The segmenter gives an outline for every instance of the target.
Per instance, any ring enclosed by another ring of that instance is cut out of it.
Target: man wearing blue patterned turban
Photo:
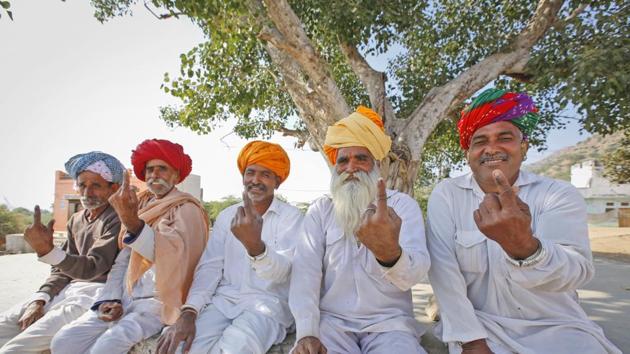
[[[521,169],[528,146],[527,138],[536,127],[538,120],[537,110],[528,94],[489,89],[474,98],[469,106],[463,110],[458,126],[461,146],[465,151],[471,172],[462,176],[445,180],[436,186],[429,199],[427,217],[427,240],[431,261],[429,277],[440,308],[440,321],[435,332],[449,347],[450,353],[532,354],[537,353],[569,354],[574,353],[621,353],[604,335],[603,330],[588,318],[578,302],[576,290],[584,285],[595,275],[588,236],[585,202],[572,184],[536,175]]]
[[[24,238],[36,252],[39,261],[52,265],[50,276],[35,294],[25,302],[17,305],[0,316],[0,353],[38,353],[49,349],[52,338],[61,328],[79,317],[89,309],[94,299],[101,291],[118,252],[117,237],[120,231],[120,222],[115,211],[108,203],[108,199],[118,188],[122,181],[124,166],[113,156],[97,151],[74,156],[65,163],[67,173],[73,178],[84,209],[71,216],[67,223],[67,239],[60,248],[53,244],[53,219],[46,225],[42,225],[40,207],[35,205],[34,222],[24,231]]]

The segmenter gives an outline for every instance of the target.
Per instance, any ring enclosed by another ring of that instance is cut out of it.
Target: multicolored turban
[[[125,168],[119,160],[108,154],[97,151],[93,151],[87,153],[75,155],[68,160],[65,164],[65,168],[68,174],[76,181],[80,173],[86,171],[90,171],[100,175],[104,179],[109,182],[118,184],[122,183],[123,177],[123,172]]]
[[[237,161],[237,164],[241,174],[244,174],[246,168],[250,165],[256,164],[264,167],[274,172],[280,180],[280,183],[284,182],[290,173],[290,161],[288,156],[284,149],[280,145],[263,141],[252,141],[243,147],[239,154]]]
[[[358,146],[365,147],[369,150],[376,160],[381,160],[387,156],[391,147],[391,140],[389,136],[385,134],[384,126],[381,117],[374,111],[364,106],[359,106],[355,112],[337,122],[328,128],[323,147],[324,151],[332,165],[336,164],[338,148]]]
[[[170,166],[179,171],[179,183],[185,179],[190,173],[192,169],[192,161],[189,155],[185,154],[182,146],[176,143],[171,142],[167,140],[157,139],[147,139],[138,145],[132,152],[131,160],[135,174],[140,180],[145,181],[145,167],[147,162],[154,159],[159,159],[167,162]]]
[[[475,131],[484,126],[501,121],[509,121],[518,127],[522,132],[525,138],[529,137],[537,124],[539,119],[538,110],[535,106],[531,97],[524,93],[516,93],[498,89],[491,88],[484,91],[473,99],[472,103],[461,112],[461,117],[458,123],[458,129],[460,137],[460,145],[464,150],[468,150],[470,146],[470,141]]]

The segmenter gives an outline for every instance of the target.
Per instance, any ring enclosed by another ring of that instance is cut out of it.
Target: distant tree
[[[234,131],[242,137],[269,136],[275,132],[297,137],[299,144],[309,143],[312,148],[321,150],[327,127],[351,112],[357,104],[369,104],[384,118],[386,130],[393,139],[393,148],[382,166],[390,187],[412,194],[415,180],[429,174],[443,175],[464,157],[455,148],[454,122],[466,99],[488,85],[532,92],[541,109],[542,119],[537,130],[529,140],[540,147],[547,131],[566,122],[561,115],[567,107],[575,107],[579,115],[575,117],[587,131],[606,134],[630,126],[630,7],[627,0],[478,0],[387,0],[145,0],[144,6],[160,8],[158,18],[189,17],[204,31],[207,41],[181,55],[181,67],[177,78],[165,74],[163,89],[181,100],[181,105],[161,108],[162,117],[169,125],[181,125],[200,133],[211,131],[219,123],[233,116],[238,120]],[[99,21],[130,13],[137,0],[92,0]],[[385,71],[377,71],[365,58],[385,54],[388,61]]]
[[[621,142],[621,146],[617,150],[603,158],[604,172],[604,176],[614,183],[621,184],[625,184],[630,183],[630,128],[624,132],[624,137]]]
[[[8,1],[0,1],[0,6],[7,14],[12,21],[13,21],[13,15],[12,11],[8,10],[10,9],[10,2]],[[0,19],[2,14],[0,12]]]
[[[242,199],[235,196],[229,195],[231,196],[225,197],[218,201],[214,201],[204,202],[204,207],[209,218],[214,225],[214,223],[219,213],[229,206],[239,203]]]
[[[0,205],[0,236],[15,233],[21,233],[25,229],[26,225],[22,221],[17,215],[17,214],[8,209],[5,205]]]

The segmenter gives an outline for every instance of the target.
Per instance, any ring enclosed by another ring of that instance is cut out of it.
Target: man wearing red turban
[[[196,270],[195,277],[182,313],[176,323],[163,334],[158,343],[157,353],[173,353],[184,340],[183,352],[224,353],[266,353],[273,344],[282,342],[293,321],[288,305],[289,282],[294,246],[298,238],[303,216],[298,209],[274,197],[274,192],[289,175],[290,163],[286,152],[279,145],[262,141],[252,141],[240,151],[237,163],[243,178],[243,202],[225,209],[218,216],[212,232],[212,236]]]
[[[93,352],[126,353],[134,344],[159,332],[164,324],[173,324],[178,317],[193,279],[195,267],[207,242],[209,227],[204,209],[198,200],[189,194],[180,191],[174,186],[191,173],[192,162],[181,146],[166,140],[153,139],[144,141],[134,150],[131,158],[135,173],[141,180],[146,181],[148,189],[137,196],[130,186],[129,175],[125,170],[123,184],[110,200],[123,225],[118,241],[121,250],[110,273],[104,290],[89,312],[59,332],[55,337],[51,346],[53,352],[66,353],[72,352],[81,353]]]
[[[440,307],[440,322],[437,327],[437,334],[449,347],[451,353],[621,353],[605,336],[601,328],[589,320],[577,300],[576,291],[593,277],[593,263],[589,245],[586,210],[583,198],[571,184],[536,175],[520,168],[528,147],[527,139],[536,125],[538,118],[532,99],[526,94],[490,89],[479,94],[463,112],[458,125],[461,145],[464,150],[472,173],[442,181],[432,192],[428,204],[427,241],[432,262],[429,277]]]

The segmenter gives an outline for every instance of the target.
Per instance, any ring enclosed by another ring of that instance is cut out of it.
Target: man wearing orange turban
[[[332,166],[331,195],[315,200],[306,214],[302,233],[299,238],[294,259],[289,303],[296,322],[297,340],[294,354],[317,353],[368,353],[376,352],[409,353],[425,353],[418,341],[423,330],[414,318],[410,289],[426,276],[430,263],[425,243],[422,213],[416,201],[408,195],[387,189],[379,173],[379,161],[386,157],[391,147],[391,139],[385,134],[381,118],[374,111],[360,106],[355,112],[328,128],[324,146],[324,150]]]
[[[129,183],[129,174],[125,171],[123,184],[110,200],[123,225],[118,241],[121,250],[109,275],[104,289],[90,311],[62,330],[56,335],[51,346],[52,352],[65,353],[127,353],[134,344],[159,332],[164,324],[173,324],[178,317],[193,279],[195,267],[207,243],[209,227],[204,209],[198,200],[191,195],[178,190],[175,185],[183,180],[191,171],[192,161],[180,145],[166,140],[153,139],[142,142],[133,152],[131,159],[136,175],[147,183],[147,190],[136,196]]]
[[[289,175],[290,163],[287,154],[279,145],[262,141],[252,141],[240,151],[237,163],[243,178],[243,202],[228,208],[219,214],[213,229],[211,239],[196,270],[195,278],[182,313],[174,326],[165,331],[158,343],[157,353],[173,353],[184,340],[183,352],[224,353],[265,353],[274,344],[282,341],[293,321],[288,305],[289,282],[294,245],[298,239],[303,217],[298,209],[275,198],[273,193]]]

